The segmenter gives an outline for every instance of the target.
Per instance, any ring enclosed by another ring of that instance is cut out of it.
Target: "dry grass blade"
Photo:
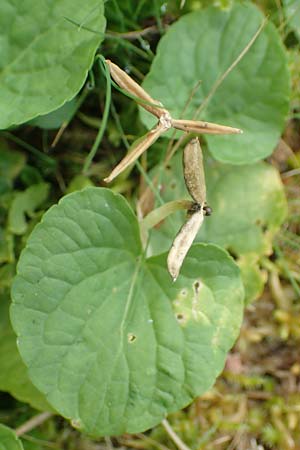
[[[112,171],[109,176],[104,179],[105,182],[108,183],[112,181],[115,178],[129,166],[135,162],[139,158],[143,152],[149,148],[167,129],[160,121],[157,126],[151,130],[142,138],[137,141],[136,146],[135,143],[131,150]]]
[[[106,60],[107,65],[108,64],[111,75],[114,80],[119,86],[130,94],[142,100],[139,104],[145,109],[154,115],[159,118],[168,112],[162,107],[161,103],[155,100],[137,83],[124,71],[115,64],[109,60]],[[159,106],[154,107],[156,103]],[[144,102],[150,103],[146,105]]]
[[[206,187],[204,170],[203,165],[203,156],[202,152],[198,138],[193,139],[185,146],[183,154],[184,177],[186,186],[191,196],[195,202],[204,206],[206,199]]]
[[[199,211],[193,213],[182,227],[176,236],[174,240],[171,248],[168,255],[167,260],[167,264],[168,270],[175,283],[178,276],[185,257],[193,242],[203,222],[204,217],[203,210],[202,206]]]
[[[178,119],[172,119],[172,126],[177,129],[187,132],[191,132],[205,134],[240,134],[244,132],[240,129],[231,127],[217,124],[203,121],[186,120]]]

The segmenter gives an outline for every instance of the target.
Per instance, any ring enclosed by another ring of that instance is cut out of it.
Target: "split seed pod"
[[[180,271],[182,265],[187,253],[191,246],[200,228],[203,221],[204,215],[202,205],[199,211],[191,214],[189,218],[186,222],[181,228],[174,240],[171,248],[168,255],[167,262],[168,271],[173,279],[173,281],[176,281]]]
[[[184,178],[188,192],[196,203],[204,206],[204,204],[206,201],[206,187],[204,171],[203,164],[203,156],[202,152],[198,138],[194,138],[187,144],[184,150],[183,155]]]
[[[186,185],[189,192],[195,203],[188,212],[188,219],[176,236],[173,242],[167,258],[167,264],[168,270],[174,281],[176,281],[185,258],[203,222],[204,215],[208,215],[212,212],[206,204],[206,188],[204,171],[203,166],[203,157],[198,137],[190,141],[185,148],[183,154],[184,176]]]
[[[202,121],[173,119],[168,111],[162,107],[161,103],[156,101],[139,85],[125,72],[110,60],[106,60],[112,77],[119,86],[130,94],[134,96],[139,104],[145,109],[158,118],[158,123],[150,132],[145,135],[143,139],[134,145],[131,153],[127,155],[115,168],[108,177],[103,180],[109,183],[130,165],[145,151],[165,132],[172,127],[181,131],[209,134],[238,134],[243,132],[239,129],[226,126]],[[205,213],[208,214],[208,210],[204,208]]]

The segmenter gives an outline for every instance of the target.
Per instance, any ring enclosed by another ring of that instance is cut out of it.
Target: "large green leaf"
[[[56,109],[75,96],[85,81],[88,69],[91,67],[95,53],[102,39],[101,35],[105,27],[105,20],[103,14],[103,0],[45,0],[36,2],[35,0],[2,0],[0,4],[0,107],[0,128],[6,128],[14,124],[18,124]],[[99,34],[89,31],[85,28],[96,29]],[[81,27],[74,25],[68,19],[81,25]]]
[[[6,391],[19,400],[30,404],[35,408],[41,410],[53,410],[46,401],[44,396],[34,387],[28,377],[27,369],[19,354],[16,343],[16,336],[11,326],[9,318],[9,296],[4,292],[0,297],[0,391]]]
[[[199,106],[209,94],[215,84],[236,59],[257,31],[263,19],[261,12],[249,2],[235,4],[231,9],[224,11],[211,7],[184,16],[171,26],[160,42],[150,71],[143,84],[152,97],[161,101],[174,117],[180,117],[184,111],[184,118],[192,118]],[[289,106],[289,76],[286,57],[278,32],[272,24],[268,23],[247,53],[221,84],[211,98],[201,116],[205,120],[238,127],[244,130],[243,135],[223,136],[207,136],[209,148],[215,158],[221,161],[236,164],[251,163],[263,158],[272,152],[282,131]],[[142,112],[142,120],[149,127],[154,123],[148,113]],[[198,81],[202,81],[187,108],[185,108]]]
[[[124,199],[107,189],[91,187],[68,195],[49,210],[32,234],[18,264],[18,274],[13,284],[11,316],[18,339],[19,348],[33,382],[46,396],[51,405],[64,416],[72,419],[73,425],[95,436],[142,431],[158,423],[170,412],[182,408],[210,387],[223,367],[226,354],[236,339],[241,321],[243,302],[243,289],[238,269],[230,256],[223,250],[213,245],[194,245],[191,249],[176,283],[172,282],[166,268],[166,254],[144,260],[136,218]]]
[[[0,450],[23,450],[23,447],[21,442],[18,438],[13,430],[8,427],[2,424],[0,424]]]
[[[300,5],[299,0],[283,0],[283,5],[286,18],[287,24],[290,28],[294,29],[298,36],[300,37]]]

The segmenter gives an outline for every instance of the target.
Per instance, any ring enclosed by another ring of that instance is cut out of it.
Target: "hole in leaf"
[[[201,284],[200,281],[196,280],[193,285],[194,286],[194,290],[196,294],[198,294],[200,289]]]
[[[129,343],[133,343],[136,339],[136,336],[134,334],[130,333],[128,335],[128,341]]]
[[[71,424],[74,428],[79,429],[82,427],[82,424],[80,419],[73,419],[71,422]]]
[[[185,318],[184,314],[180,313],[177,313],[176,316],[176,320],[177,318],[178,322],[182,322],[186,319]]]

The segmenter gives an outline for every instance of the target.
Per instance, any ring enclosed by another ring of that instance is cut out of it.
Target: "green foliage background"
[[[33,410],[54,411],[71,420],[74,427],[95,437],[142,431],[158,424],[166,415],[182,408],[211,387],[224,365],[225,357],[237,337],[241,323],[243,290],[247,305],[260,297],[267,281],[275,307],[273,320],[246,339],[243,329],[236,352],[256,360],[250,344],[267,330],[272,339],[288,344],[289,348],[299,341],[298,310],[294,299],[300,293],[297,263],[292,252],[300,246],[297,237],[299,213],[296,202],[288,203],[278,170],[298,170],[297,131],[291,141],[290,116],[297,120],[299,113],[299,6],[297,1],[272,2],[268,1],[163,2],[107,1],[71,2],[67,0],[41,2],[5,0],[0,6],[1,139],[0,144],[0,388],[4,400],[16,398],[12,407],[1,406],[2,422],[14,428],[34,414]],[[136,167],[126,171],[106,190],[102,181],[132,142],[152,125],[151,118],[121,93],[113,90],[109,119],[104,120],[103,112],[108,93],[98,53],[124,67],[154,98],[162,101],[175,117],[194,118],[200,104],[198,118],[243,128],[242,136],[209,136],[201,141],[204,152],[208,200],[215,213],[206,220],[189,254],[177,283],[173,285],[166,271],[166,252],[185,218],[183,212],[173,214],[151,231],[146,251],[142,249],[138,216],[166,202],[188,197],[182,174],[180,150],[167,162],[172,138],[176,144],[181,134],[169,135],[156,143]],[[283,448],[300,438],[290,424],[297,419],[298,398],[290,394],[285,405],[266,376],[260,360],[260,380],[227,371],[222,375],[230,385],[232,376],[242,390],[258,383],[263,391],[271,393],[271,400],[265,407],[269,422],[256,413],[256,423],[249,413],[245,444],[253,437],[267,445]],[[210,440],[226,433],[233,438],[239,427],[221,420],[215,402],[199,434],[191,424],[198,418],[197,401],[187,411],[174,415],[173,426],[193,448],[213,448]],[[59,441],[55,419],[39,433],[33,430],[30,441],[19,440],[11,429],[0,425],[0,448],[42,450],[38,439]],[[69,448],[92,448],[92,441],[65,426]],[[283,161],[269,159],[285,128],[290,153]],[[12,322],[18,337],[18,348],[9,317],[10,291],[20,255],[24,245],[13,290]],[[270,19],[237,65],[237,60],[267,15]],[[92,146],[98,151],[87,171],[82,170]],[[167,441],[159,426],[151,431],[152,440]],[[201,297],[197,297],[194,285],[203,281]],[[99,146],[97,135],[101,127],[106,131]],[[155,449],[154,443],[140,438],[143,445]],[[58,204],[42,215],[64,195],[71,193]],[[291,364],[291,376],[297,376],[297,367]],[[221,380],[216,386],[225,396]]]

